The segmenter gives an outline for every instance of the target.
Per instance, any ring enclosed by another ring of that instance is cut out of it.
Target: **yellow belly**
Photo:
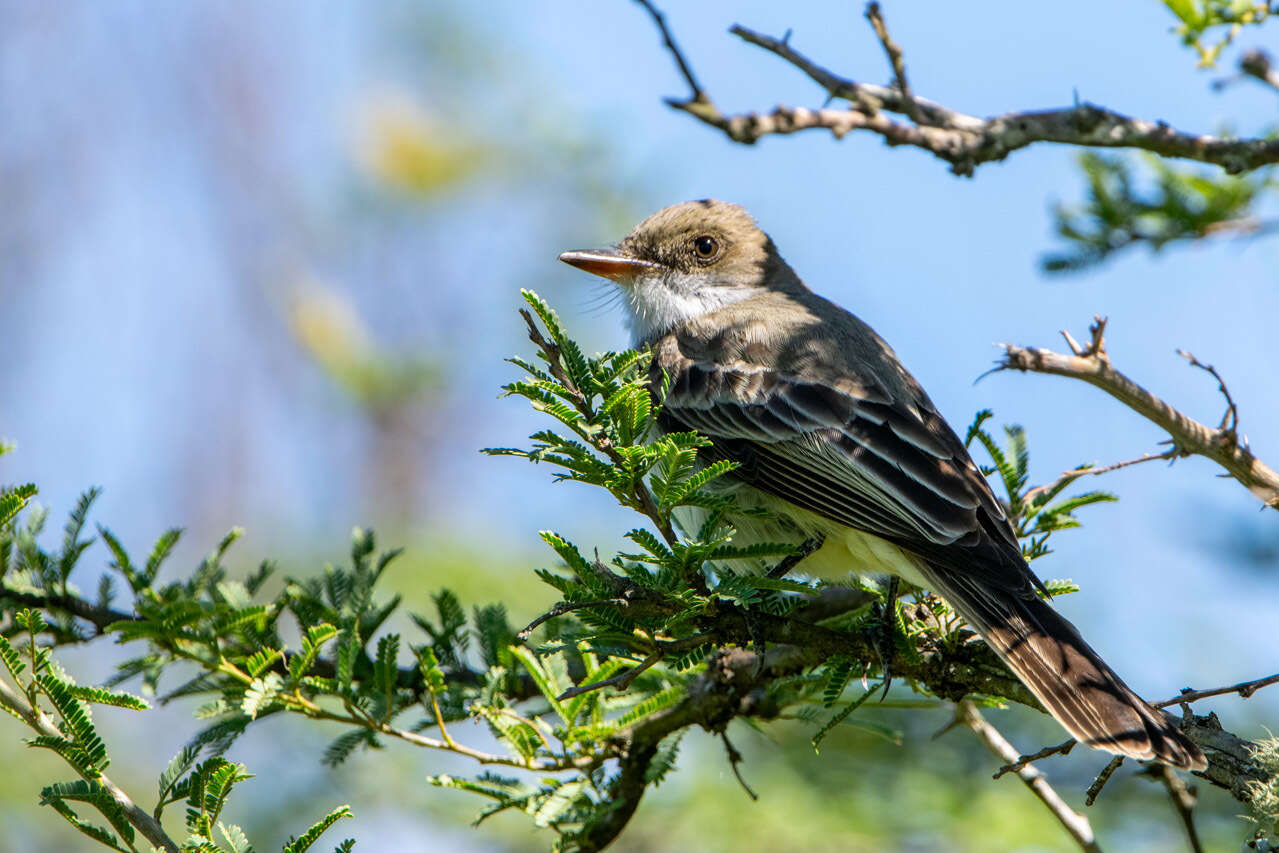
[[[883,539],[834,522],[752,488],[743,486],[732,492],[740,507],[765,509],[773,517],[763,518],[747,515],[735,515],[730,519],[738,531],[732,543],[741,546],[763,542],[779,542],[797,545],[818,535],[824,539],[822,546],[803,560],[795,570],[800,573],[834,581],[846,580],[850,573],[862,576],[894,574],[916,586],[928,587],[921,572],[919,558]],[[677,519],[686,530],[697,530],[706,514],[698,508],[687,507],[679,509]],[[754,571],[764,571],[772,565],[756,561],[753,565],[734,566]]]

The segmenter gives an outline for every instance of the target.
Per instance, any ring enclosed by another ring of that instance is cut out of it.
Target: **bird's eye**
[[[719,250],[719,243],[714,237],[707,235],[703,235],[694,239],[692,244],[694,252],[699,260],[709,260],[716,256]]]

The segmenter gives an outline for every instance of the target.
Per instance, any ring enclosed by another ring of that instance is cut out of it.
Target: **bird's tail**
[[[932,587],[979,633],[1057,721],[1082,744],[1139,760],[1155,760],[1180,769],[1205,770],[1207,763],[1200,749],[1167,721],[1163,714],[1137,696],[1082,638],[1076,629],[1049,604],[1037,598],[1024,598],[965,579],[957,579],[935,571],[926,572]]]

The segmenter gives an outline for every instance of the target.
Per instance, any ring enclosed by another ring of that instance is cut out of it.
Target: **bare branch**
[[[726,730],[720,732],[721,739],[726,749],[728,760],[738,782],[752,800],[758,801],[759,797],[744,779],[740,771],[740,767],[743,757],[728,738]]]
[[[1158,776],[1168,792],[1169,797],[1183,824],[1192,853],[1203,853],[1204,849],[1197,832],[1194,822],[1193,810],[1197,802],[1196,793],[1172,768],[1161,765],[1152,768],[1152,773]]]
[[[665,22],[664,15],[648,0],[636,0],[652,17],[663,39],[664,46],[670,51],[681,74],[690,87],[692,102],[703,102],[707,99],[682,52],[673,38]]]
[[[916,104],[907,79],[902,50],[890,37],[878,2],[870,2],[866,9],[865,16],[871,24],[884,49],[894,73],[897,86],[905,113],[917,124],[927,124]]]
[[[1072,810],[1050,785],[1038,769],[1024,764],[1015,770],[1018,776],[1045,805],[1077,843],[1081,850],[1099,853],[1101,849],[1097,842],[1089,821],[1085,816]],[[1016,763],[1019,759],[1017,750],[1006,740],[998,730],[985,719],[971,702],[966,700],[959,703],[957,711],[958,718],[996,755],[1006,762]]]
[[[558,701],[563,701],[570,698],[607,687],[611,687],[619,691],[625,691],[636,678],[645,671],[661,661],[668,650],[664,648],[660,648],[652,653],[636,666],[604,681],[575,685],[569,688],[557,697]],[[704,642],[699,639],[698,646]]]
[[[984,118],[962,113],[913,95],[907,84],[900,48],[889,38],[877,9],[867,8],[867,15],[888,55],[898,81],[895,87],[859,83],[829,71],[790,47],[787,38],[778,39],[735,24],[729,32],[774,54],[805,73],[825,90],[828,97],[850,101],[847,109],[779,106],[770,112],[726,115],[714,106],[709,96],[698,86],[659,13],[648,0],[637,0],[651,13],[693,95],[689,100],[668,99],[667,103],[724,132],[731,140],[749,145],[766,136],[824,129],[839,138],[854,130],[866,130],[882,136],[889,145],[907,145],[926,150],[949,163],[954,174],[971,175],[977,165],[1003,160],[1012,152],[1039,142],[1106,148],[1136,148],[1165,156],[1216,164],[1232,175],[1279,162],[1279,139],[1234,139],[1177,131],[1163,122],[1130,117],[1097,105],[1082,102],[1068,108],[1022,111]],[[880,110],[906,115],[913,123],[896,122],[884,116]]]
[[[1139,457],[1099,467],[1080,467],[1064,472],[1055,480],[1047,484],[1035,487],[1027,491],[1023,497],[1026,502],[1030,502],[1033,498],[1042,493],[1049,492],[1062,485],[1067,485],[1075,480],[1088,475],[1100,475],[1141,463],[1156,460],[1164,460],[1173,461],[1188,454],[1175,446],[1161,453],[1153,454],[1148,453]]]
[[[533,620],[515,636],[520,640],[526,640],[537,627],[553,618],[581,609],[612,604],[620,606],[626,606],[630,603],[624,598],[613,598],[574,602],[561,601],[550,609]]]
[[[1003,766],[993,775],[993,779],[998,779],[1007,773],[1019,771],[1026,766],[1043,758],[1058,754],[1068,755],[1079,742],[1072,738],[1060,744],[1044,748],[1034,753],[1022,755],[1014,762]]]
[[[1236,432],[1238,425],[1238,410],[1225,382],[1214,366],[1202,363],[1191,353],[1183,349],[1178,349],[1177,353],[1187,360],[1191,366],[1199,368],[1207,372],[1218,381],[1219,389],[1226,401],[1227,408],[1218,427],[1220,431]]]
[[[1114,368],[1104,347],[1105,320],[1097,316],[1091,329],[1092,339],[1088,346],[1082,347],[1070,341],[1073,354],[1069,355],[1043,349],[1005,344],[1005,352],[996,369],[1053,374],[1081,380],[1098,387],[1166,431],[1179,454],[1200,455],[1215,461],[1268,506],[1279,509],[1279,473],[1252,455],[1246,443],[1239,440],[1233,400],[1227,395],[1229,409],[1221,427],[1214,429],[1182,413]],[[1209,371],[1220,380],[1215,370]]]
[[[1256,79],[1275,90],[1279,92],[1279,69],[1275,68],[1268,53],[1261,49],[1254,49],[1245,52],[1240,61],[1240,69],[1243,74]]]
[[[1200,690],[1185,689],[1179,695],[1160,702],[1153,703],[1153,707],[1160,708],[1166,707],[1176,704],[1187,704],[1208,697],[1237,693],[1243,698],[1248,698],[1261,688],[1274,684],[1279,683],[1279,673],[1247,682],[1238,683],[1230,686]]]
[[[1125,756],[1115,755],[1097,776],[1087,790],[1085,796],[1085,804],[1091,807],[1104,786],[1115,772],[1122,764]]]

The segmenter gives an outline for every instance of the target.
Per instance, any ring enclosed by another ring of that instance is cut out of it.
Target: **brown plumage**
[[[614,251],[564,253],[563,260],[614,280],[623,287],[636,340],[654,346],[653,373],[671,378],[661,424],[668,430],[695,430],[712,440],[711,454],[741,463],[735,474],[739,500],[769,507],[781,520],[763,528],[743,518],[739,539],[784,537],[796,542],[821,534],[824,547],[801,563],[804,570],[820,574],[893,573],[941,595],[984,638],[1047,709],[1077,740],[1110,752],[1187,769],[1207,767],[1201,751],[1124,683],[1037,592],[1044,589],[1023,558],[1011,522],[964,446],[887,344],[859,319],[809,290],[779,255],[771,241],[740,206],[708,201],[673,206],[642,222]]]

